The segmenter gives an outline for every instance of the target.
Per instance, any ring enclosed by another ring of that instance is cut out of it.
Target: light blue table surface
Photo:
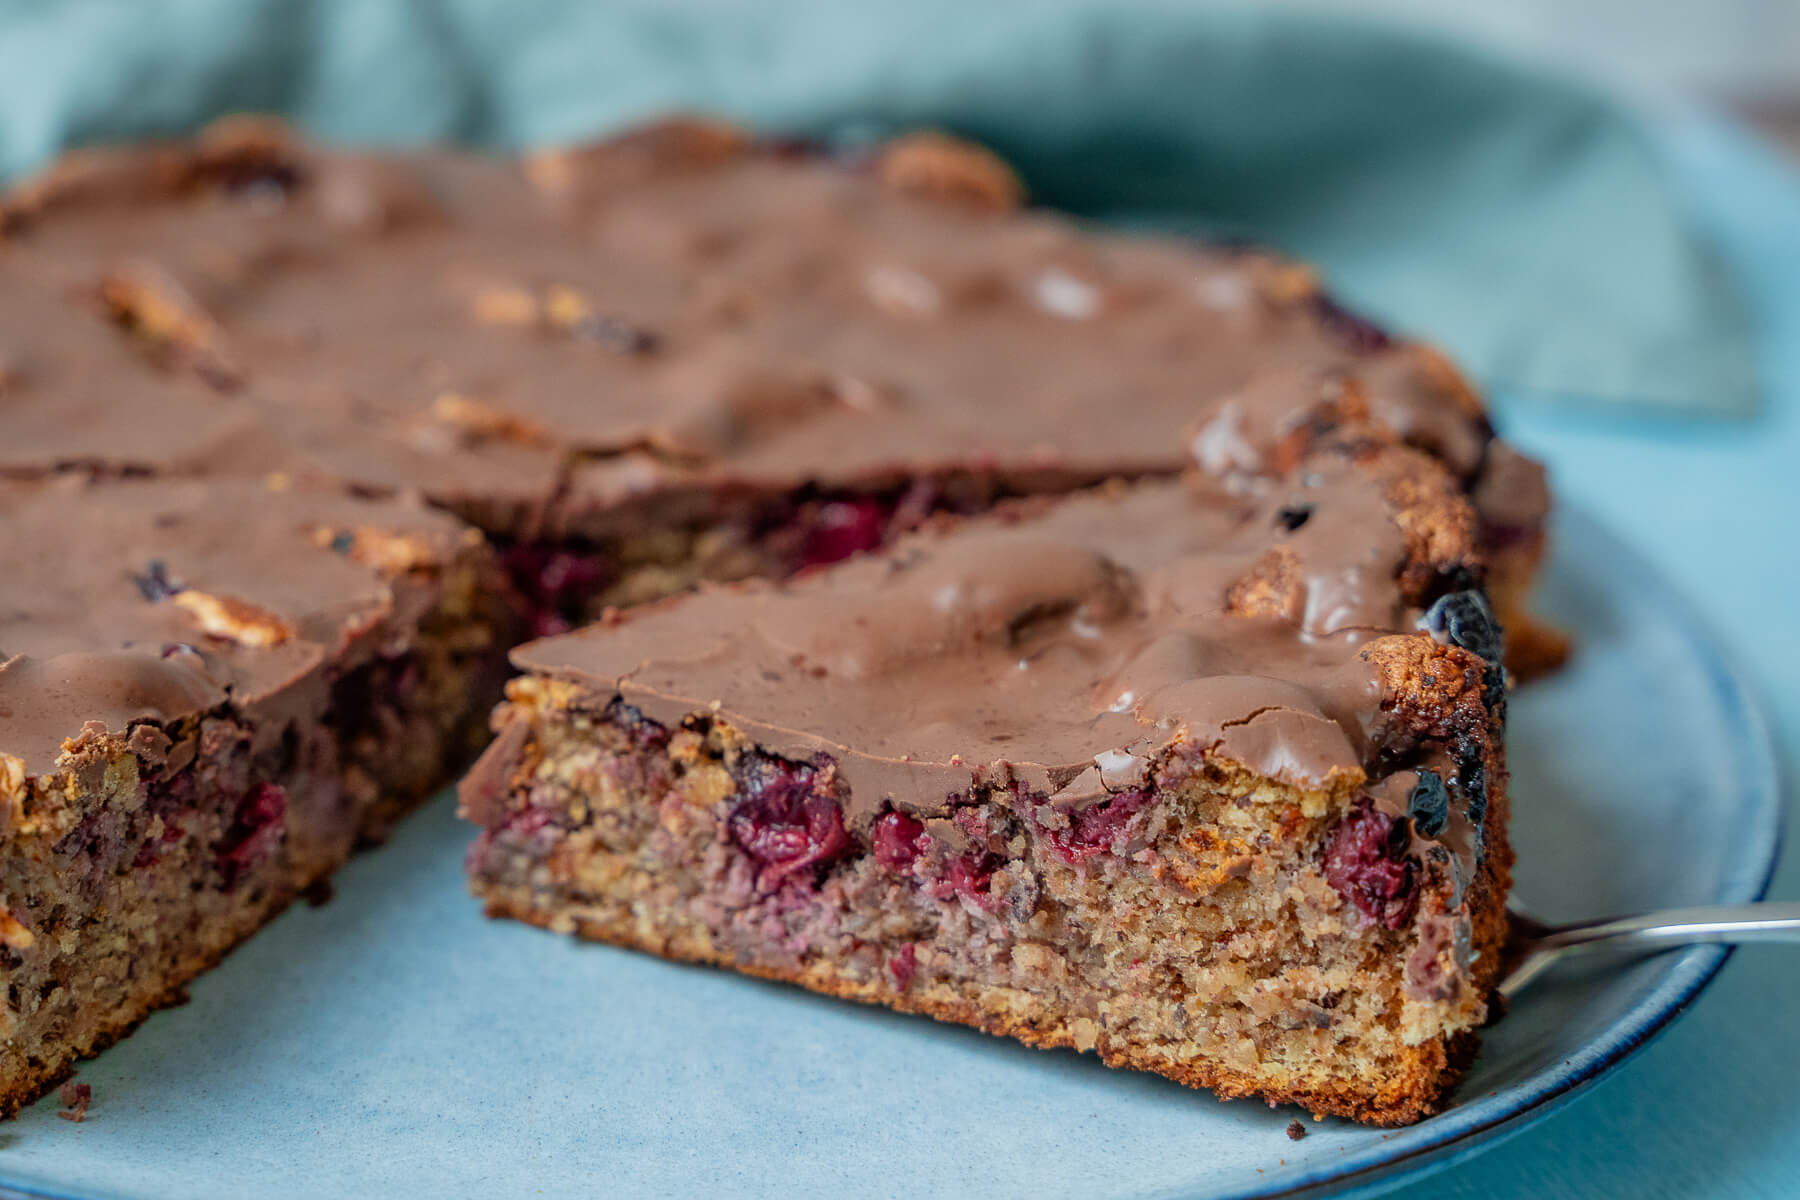
[[[1648,419],[1638,423],[1523,407],[1509,409],[1504,432],[1550,464],[1559,498],[1589,510],[1651,558],[1695,602],[1769,699],[1788,764],[1788,829],[1797,836],[1793,764],[1800,761],[1800,537],[1795,524],[1800,501],[1800,175],[1740,133],[1686,117],[1673,126],[1669,139],[1698,218],[1716,231],[1756,310],[1767,403],[1761,417],[1742,423]],[[1472,1161],[1396,1190],[1398,1197],[1566,1198],[1613,1197],[1800,1198],[1800,952],[1771,946],[1738,952],[1691,1011],[1658,1040],[1551,1118]],[[1800,899],[1800,856],[1789,851],[1776,875],[1770,898]]]

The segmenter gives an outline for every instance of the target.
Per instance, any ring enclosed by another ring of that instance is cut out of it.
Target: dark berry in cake
[[[1407,855],[1407,837],[1405,827],[1364,800],[1340,823],[1328,841],[1322,866],[1328,882],[1366,916],[1390,929],[1400,929],[1411,919],[1417,903],[1417,863]]]
[[[744,796],[733,808],[727,822],[732,837],[741,849],[760,865],[758,886],[771,891],[790,878],[806,879],[816,870],[848,854],[854,845],[845,828],[840,807],[834,799],[815,790],[814,772],[768,761],[751,776]]]

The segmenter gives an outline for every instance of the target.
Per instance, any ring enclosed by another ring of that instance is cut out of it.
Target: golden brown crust
[[[1471,652],[1423,637],[1399,635],[1376,639],[1362,653],[1379,671],[1384,709],[1399,726],[1397,733],[1411,741],[1428,738],[1447,743],[1477,738],[1485,754],[1496,751],[1500,740],[1498,718],[1489,712],[1483,700],[1487,667]]]
[[[644,936],[635,924],[575,918],[572,932],[585,939],[605,942],[673,960],[715,966],[774,981],[795,984],[815,992],[974,1028],[995,1036],[1011,1038],[1038,1049],[1094,1050],[1109,1067],[1145,1070],[1193,1088],[1213,1091],[1221,1100],[1260,1097],[1272,1106],[1291,1102],[1319,1117],[1335,1116],[1381,1126],[1407,1125],[1441,1110],[1450,1089],[1472,1061],[1476,1043],[1472,1032],[1411,1047],[1407,1058],[1376,1091],[1283,1084],[1202,1061],[1175,1063],[1143,1054],[1127,1043],[1112,1041],[1090,1021],[1071,1021],[1034,1008],[1028,995],[1009,988],[964,985],[961,993],[944,983],[910,993],[852,977],[823,961],[792,969],[740,962],[697,943],[676,944]],[[1476,925],[1475,946],[1483,952],[1477,966],[1481,991],[1491,990],[1504,934],[1504,909],[1490,904],[1498,914],[1498,936],[1494,918],[1485,915]],[[485,908],[488,917],[511,918],[549,930],[569,933],[566,918],[489,894]],[[1491,891],[1497,878],[1487,869],[1485,890]]]

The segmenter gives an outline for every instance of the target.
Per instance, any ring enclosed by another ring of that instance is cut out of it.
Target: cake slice
[[[495,538],[541,634],[704,581],[777,576],[886,543],[936,511],[977,512],[1007,498],[1182,471],[1194,460],[1232,486],[1254,490],[1289,469],[1296,440],[1343,422],[1432,454],[1478,502],[1483,560],[1515,645],[1555,657],[1524,618],[1523,599],[1542,549],[1546,496],[1538,468],[1496,440],[1478,397],[1441,354],[1388,334],[1334,302],[1311,271],[1269,253],[1098,231],[1023,205],[1020,181],[991,153],[936,134],[913,134],[854,155],[760,139],[721,122],[675,119],[590,145],[506,159],[446,151],[366,154],[311,147],[270,122],[233,119],[187,142],[77,152],[0,202],[0,391],[6,394],[0,474],[65,470],[318,478],[367,494],[424,496]]]
[[[493,743],[462,786],[463,813],[484,829],[468,857],[473,889],[492,914],[679,959],[710,963],[1056,1047],[1073,1047],[1232,1097],[1252,1095],[1379,1124],[1406,1123],[1436,1109],[1469,1056],[1498,964],[1509,875],[1499,639],[1480,591],[1466,589],[1476,522],[1453,480],[1423,456],[1380,441],[1339,435],[1305,453],[1279,487],[1235,495],[1201,472],[930,524],[885,550],[775,584],[725,586],[615,614],[595,627],[521,647]]]
[[[73,477],[0,489],[0,800],[0,1114],[13,1114],[158,1007],[178,1001],[187,982],[342,862],[360,840],[379,839],[400,814],[446,782],[479,746],[482,718],[499,693],[505,646],[513,635],[492,556],[479,536],[444,515],[393,504],[270,491],[259,484],[124,481],[93,484]]]

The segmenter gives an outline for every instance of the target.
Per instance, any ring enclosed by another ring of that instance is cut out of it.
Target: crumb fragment
[[[566,331],[591,317],[593,312],[591,303],[582,291],[566,285],[553,285],[546,290],[543,307],[544,316],[552,326]]]
[[[92,1097],[92,1087],[88,1084],[71,1081],[61,1084],[58,1093],[59,1100],[65,1108],[56,1115],[64,1120],[76,1123],[84,1122]]]
[[[1289,1123],[1286,1129],[1286,1136],[1293,1141],[1300,1141],[1307,1136],[1308,1131],[1303,1123],[1297,1119]]]

